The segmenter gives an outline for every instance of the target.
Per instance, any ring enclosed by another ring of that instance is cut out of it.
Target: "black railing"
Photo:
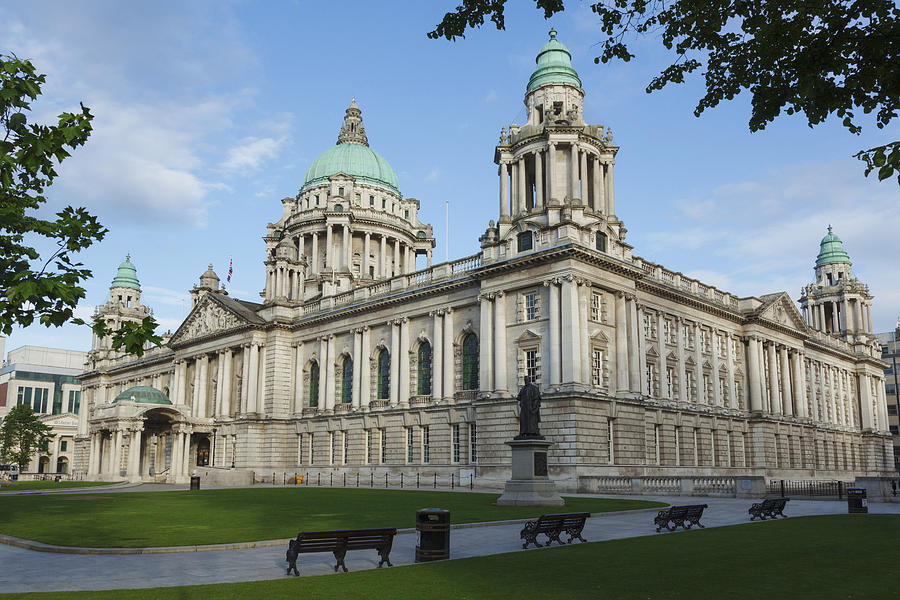
[[[474,489],[474,475],[464,478],[452,473],[448,475],[440,475],[436,473],[424,475],[416,473],[414,479],[402,473],[394,475],[384,473],[383,483],[380,474],[378,478],[378,487],[394,487],[414,489],[426,488],[437,489],[448,489],[465,488]],[[302,475],[301,485],[308,485],[334,487],[335,483],[334,474],[330,472],[328,481],[323,481],[320,473],[316,473],[314,479],[307,473],[295,473],[292,479],[286,472],[282,478],[285,483],[289,479],[296,481]],[[370,472],[368,479],[356,472],[355,478],[351,475],[349,486],[354,487],[367,486],[371,488],[376,487],[376,478],[374,472]],[[344,472],[339,483],[339,487],[348,487],[348,477]],[[272,481],[277,481],[274,472]]]
[[[767,484],[767,495],[785,497],[811,497],[836,498],[841,499],[845,496],[847,487],[853,487],[853,483],[836,480],[819,480],[803,481],[781,480],[770,480]]]

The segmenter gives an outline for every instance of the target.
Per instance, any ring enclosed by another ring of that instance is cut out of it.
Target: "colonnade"
[[[191,444],[192,427],[185,424],[176,424],[170,431],[145,434],[143,423],[116,423],[113,430],[99,430],[90,433],[89,452],[87,473],[89,477],[98,476],[125,477],[132,480],[142,478],[169,469],[168,477],[179,478],[190,474]],[[167,444],[171,444],[170,455],[167,460]]]
[[[562,142],[551,141],[544,147],[525,151],[513,158],[499,162],[500,189],[499,207],[501,220],[522,215],[532,209],[540,211],[553,199],[562,202],[564,198],[581,200],[582,204],[602,214],[615,215],[613,168],[615,162],[611,157],[599,155],[593,147],[581,145],[575,142]]]
[[[839,299],[821,300],[810,300],[808,305],[802,307],[803,315],[807,324],[817,330],[828,333],[872,333],[871,320],[871,306],[863,298],[843,296]]]
[[[328,274],[332,271],[351,271],[354,266],[353,255],[354,239],[361,239],[362,250],[360,258],[360,277],[388,278],[398,274],[408,274],[414,272],[416,268],[414,247],[403,239],[399,237],[365,231],[353,231],[348,224],[339,225],[327,224],[325,229],[324,266],[320,260],[320,234],[316,232],[298,235],[298,246],[301,254],[310,257],[308,275]],[[335,239],[340,237],[340,250]]]
[[[264,384],[263,368],[267,351],[266,346],[258,342],[244,343],[238,348],[219,349],[213,353],[203,353],[191,358],[180,358],[175,361],[174,382],[170,397],[173,404],[190,406],[190,416],[197,418],[226,417],[234,413],[247,414],[263,412]],[[216,378],[210,378],[210,362],[216,360]],[[241,373],[235,372],[235,358],[241,356]]]

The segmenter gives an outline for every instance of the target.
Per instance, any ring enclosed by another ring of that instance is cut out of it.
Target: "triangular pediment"
[[[55,415],[47,416],[40,419],[42,423],[51,427],[57,426],[62,427],[78,427],[78,416],[71,413],[69,413]]]
[[[531,341],[538,341],[542,338],[537,334],[527,328],[517,339],[519,343]]]
[[[801,314],[787,293],[781,292],[769,295],[763,297],[764,303],[758,310],[759,318],[765,320],[793,329],[803,332],[807,327]]]
[[[169,345],[174,346],[184,344],[197,339],[202,339],[251,326],[260,324],[262,320],[254,314],[252,319],[238,312],[231,304],[239,301],[221,298],[219,294],[206,294],[200,300],[171,338]],[[240,312],[247,312],[246,307]]]

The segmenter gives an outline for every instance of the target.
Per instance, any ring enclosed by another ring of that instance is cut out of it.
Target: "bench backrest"
[[[338,548],[355,549],[362,549],[377,548],[390,541],[396,533],[396,528],[381,528],[379,529],[344,530],[320,531],[300,532],[296,538],[301,552],[312,552],[333,550]]]
[[[572,526],[582,523],[591,515],[586,512],[584,513],[571,513],[559,514],[541,515],[537,522],[538,529],[553,528]]]

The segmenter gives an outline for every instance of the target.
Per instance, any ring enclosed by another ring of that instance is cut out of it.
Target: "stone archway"
[[[180,413],[172,407],[155,407],[145,411],[139,416],[142,421],[140,452],[140,459],[138,468],[139,478],[145,480],[164,482],[174,482],[183,469],[180,462],[180,454],[183,442],[179,425],[182,420]]]

